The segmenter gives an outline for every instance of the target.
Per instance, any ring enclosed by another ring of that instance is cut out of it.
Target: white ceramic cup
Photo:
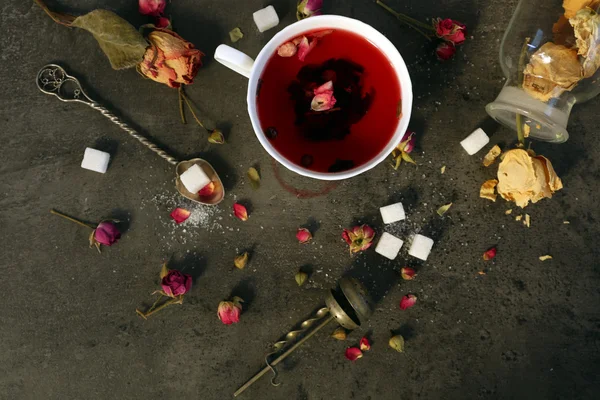
[[[307,18],[294,23],[288,26],[275,35],[262,49],[255,60],[243,53],[227,45],[221,45],[217,47],[214,57],[220,63],[248,78],[249,82],[247,96],[248,111],[253,128],[261,144],[272,157],[287,168],[301,175],[322,180],[338,180],[350,178],[360,174],[374,167],[384,160],[401,140],[408,126],[412,107],[412,86],[410,77],[404,61],[395,46],[381,33],[369,25],[355,19],[334,15],[324,15]],[[393,66],[398,78],[401,87],[402,107],[402,115],[395,132],[393,136],[383,150],[376,156],[367,162],[350,170],[332,173],[318,172],[307,169],[290,161],[278,152],[265,135],[260,124],[257,111],[256,95],[258,82],[268,61],[276,52],[279,46],[305,32],[323,29],[337,29],[335,28],[351,31],[360,35],[375,45],[387,58]]]

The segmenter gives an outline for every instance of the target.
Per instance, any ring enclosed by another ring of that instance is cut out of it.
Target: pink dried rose
[[[461,45],[465,40],[466,30],[466,26],[460,22],[453,20],[449,18],[446,19],[436,18],[433,23],[436,33],[436,35],[446,41],[455,45]]]
[[[373,239],[375,236],[375,232],[372,228],[367,225],[363,225],[361,226],[356,226],[350,230],[346,229],[345,228],[342,234],[342,237],[350,247],[350,253],[357,253],[364,250],[368,249],[373,243]]]
[[[446,42],[442,42],[436,49],[436,54],[439,60],[444,61],[448,60],[452,58],[456,52],[456,48],[452,43]]]
[[[301,244],[305,244],[309,242],[312,238],[312,234],[311,233],[308,229],[304,228],[299,228],[297,232],[296,237]]]
[[[167,274],[162,278],[161,282],[161,286],[163,291],[166,296],[174,298],[186,294],[191,288],[192,283],[192,279],[191,275],[183,273],[177,270],[168,270]]]
[[[246,207],[238,203],[234,203],[233,207],[234,213],[235,216],[242,221],[247,221],[248,219],[248,215]]]
[[[147,38],[150,44],[145,53],[143,60],[138,66],[138,71],[143,75],[153,80],[167,85],[173,88],[179,88],[182,84],[191,85],[201,64],[201,58],[204,54],[199,50],[195,48],[193,44],[185,40],[174,32],[163,28],[152,30]]]
[[[314,111],[323,111],[330,110],[336,104],[336,100],[334,96],[333,83],[332,81],[328,81],[314,90],[314,97],[311,103],[311,109]]]
[[[348,360],[353,361],[363,357],[363,354],[361,350],[357,347],[349,347],[351,348],[347,348],[345,352],[345,356]]]
[[[242,299],[234,295],[232,301],[223,301],[219,304],[217,313],[219,318],[223,324],[227,325],[239,322],[241,312],[242,308],[241,303],[243,303]]]
[[[407,267],[403,267],[401,270],[401,275],[404,280],[413,280],[416,276],[415,270],[412,268]]]
[[[496,247],[492,248],[483,253],[483,260],[487,261],[492,259],[495,258],[497,251]]]
[[[166,0],[139,0],[139,10],[140,14],[145,15],[155,16],[157,17],[163,15],[166,4]]]
[[[403,296],[400,302],[400,309],[405,310],[412,307],[416,303],[417,299],[417,297],[416,296],[412,294],[408,294],[408,295]]]
[[[191,212],[185,209],[181,208],[176,208],[170,213],[170,217],[178,224],[182,223],[183,222],[189,218],[191,214]]]
[[[170,25],[171,24],[169,19],[165,17],[157,17],[156,19],[155,26],[158,28],[168,28]]]
[[[307,18],[312,16],[321,15],[321,9],[323,5],[323,0],[302,0],[298,2],[297,11],[297,19],[299,20]]]
[[[371,347],[369,340],[366,337],[362,337],[359,344],[361,352],[362,351],[368,351],[372,348]]]
[[[93,232],[93,236],[94,240],[102,245],[110,246],[118,241],[122,235],[113,221],[101,221]]]

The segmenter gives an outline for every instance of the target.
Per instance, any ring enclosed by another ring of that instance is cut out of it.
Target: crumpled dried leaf
[[[256,168],[252,167],[248,169],[247,175],[250,181],[252,188],[256,190],[260,187],[260,176]]]
[[[239,27],[237,27],[235,28],[229,32],[230,39],[234,44],[245,36],[243,34]]]
[[[493,164],[497,157],[501,154],[501,150],[499,146],[498,145],[494,145],[485,156],[483,160],[483,164],[486,168]]]
[[[91,33],[98,42],[101,48],[108,58],[111,64],[112,68],[117,70],[134,67],[143,60],[148,44],[140,32],[128,22],[111,11],[101,9],[97,9],[87,14],[77,17],[72,23],[73,26],[86,30]]]
[[[453,203],[449,203],[449,204],[444,205],[438,208],[437,213],[440,216],[442,216],[449,210]]]
[[[499,181],[495,179],[491,179],[483,183],[480,189],[480,197],[483,198],[488,199],[495,202],[497,197],[497,194],[495,193],[495,189]]]
[[[569,23],[569,19],[565,15],[561,15],[557,21],[557,22],[553,24],[552,30],[553,36],[553,42],[556,44],[563,45],[567,47],[572,47],[575,45],[575,41],[574,32],[572,27]]]
[[[575,17],[568,19],[573,28],[579,55],[584,57],[583,64],[583,76],[586,78],[591,77],[597,71],[600,66],[600,16],[592,9],[587,8],[578,11]]]
[[[524,71],[523,89],[531,96],[545,102],[551,98],[560,96],[563,92],[572,90],[575,86],[583,77],[583,71],[578,58],[576,50],[549,42],[538,49],[531,57],[529,62]]]
[[[331,337],[341,341],[346,340],[347,336],[347,330],[342,327],[337,327],[331,335]]]
[[[239,255],[235,257],[234,262],[235,267],[239,269],[244,269],[246,266],[249,258],[249,254],[248,252],[244,252],[244,253]]]
[[[583,9],[589,7],[593,9],[597,8],[600,4],[600,0],[563,0],[564,16],[567,18],[571,18],[575,16],[578,11]]]
[[[519,215],[515,217],[515,221],[519,222],[520,221],[522,220],[522,215]]]
[[[539,259],[541,261],[551,260],[553,257],[549,255],[543,255],[545,256],[540,256]]]

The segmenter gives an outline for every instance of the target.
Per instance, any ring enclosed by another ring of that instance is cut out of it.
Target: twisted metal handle
[[[305,333],[309,329],[318,321],[325,317],[329,313],[329,309],[327,307],[323,307],[316,312],[314,316],[304,321],[300,325],[300,329],[290,331],[285,335],[285,339],[277,342],[273,346],[276,352],[277,352],[287,345],[297,339],[297,337]]]
[[[48,64],[39,71],[37,76],[36,83],[39,89],[44,93],[55,96],[60,100],[64,102],[77,102],[85,104],[98,111],[134,138],[171,164],[176,165],[179,161],[170,155],[155,144],[140,134],[107,109],[91,99],[83,89],[78,79],[67,74],[65,70],[60,66],[55,64]]]

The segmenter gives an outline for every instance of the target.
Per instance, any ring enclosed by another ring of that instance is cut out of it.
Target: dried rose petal
[[[545,256],[540,256],[539,259],[541,261],[551,260],[553,257],[549,255],[543,255]]]
[[[302,36],[299,42],[298,47],[298,53],[297,51],[298,59],[302,62],[303,62],[312,49],[316,46],[317,42],[317,38],[314,38],[309,42],[306,36]]]
[[[407,267],[403,267],[401,270],[401,275],[404,280],[413,280],[416,276],[417,275],[414,269],[412,268]]]
[[[170,215],[173,220],[178,224],[182,223],[183,222],[189,218],[191,214],[191,212],[185,209],[181,208],[177,208],[172,211]]]
[[[238,203],[234,203],[233,207],[234,213],[235,216],[242,221],[247,221],[248,219],[248,215],[246,207]]]
[[[501,150],[499,146],[498,145],[494,145],[484,157],[483,162],[484,167],[488,167],[493,164],[497,157],[501,154]]]
[[[389,346],[398,352],[403,352],[404,350],[404,340],[403,336],[399,335],[394,335],[396,336],[391,337],[388,342]]]
[[[353,361],[363,357],[363,354],[361,350],[357,347],[349,347],[351,348],[347,348],[345,352],[345,356],[348,360]]]
[[[366,337],[362,337],[360,341],[360,350],[363,351],[368,351],[372,348],[371,347],[369,340]]]
[[[498,180],[494,179],[487,181],[483,183],[480,189],[480,197],[483,198],[488,199],[495,202],[497,197],[497,194],[495,193],[495,189],[498,184]]]
[[[301,244],[303,244],[307,243],[312,239],[312,235],[310,231],[308,229],[304,228],[299,228],[297,232],[296,237]]]
[[[235,257],[234,262],[235,267],[239,269],[244,269],[247,263],[249,258],[249,254],[248,252],[244,252],[244,253]]]
[[[437,213],[440,216],[442,216],[449,210],[453,203],[449,203],[449,204],[444,205],[438,208]]]
[[[342,327],[337,327],[331,335],[331,337],[341,341],[346,340],[347,336],[347,334],[346,330]]]
[[[483,260],[485,260],[487,261],[492,259],[495,258],[497,251],[498,250],[494,247],[483,253]]]
[[[408,295],[403,296],[400,302],[400,309],[405,310],[412,307],[416,303],[417,299],[417,297],[416,296],[412,294],[408,294]]]
[[[295,280],[298,285],[298,286],[302,286],[306,281],[308,279],[308,275],[306,272],[300,271],[295,275]]]
[[[211,181],[211,182],[201,189],[198,193],[199,196],[204,197],[210,196],[214,193],[215,189],[215,183]]]
[[[171,24],[170,20],[168,18],[164,17],[157,17],[156,20],[155,24],[156,28],[166,28],[168,29]]]

